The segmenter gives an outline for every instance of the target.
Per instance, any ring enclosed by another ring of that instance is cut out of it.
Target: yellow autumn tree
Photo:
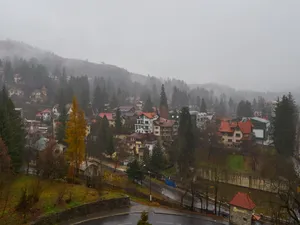
[[[66,151],[66,159],[69,161],[70,165],[70,170],[68,171],[72,171],[70,175],[74,178],[74,175],[78,176],[81,163],[84,161],[85,157],[85,148],[86,126],[86,122],[84,117],[84,113],[79,107],[77,101],[75,97],[73,97],[72,106],[68,121],[67,120],[66,129],[66,136],[65,143],[66,141],[68,147]]]

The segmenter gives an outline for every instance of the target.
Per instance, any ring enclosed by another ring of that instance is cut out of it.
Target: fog
[[[87,1],[77,0],[28,0],[24,1],[16,0],[0,0],[0,39],[8,38],[24,42],[40,48],[48,50],[65,57],[85,59],[95,62],[105,62],[123,67],[133,72],[165,78],[170,77],[182,79],[189,83],[199,83],[214,82],[227,85],[239,89],[268,90],[278,90],[293,89],[300,86],[300,48],[299,43],[300,37],[299,22],[300,0],[225,0],[190,0],[186,1],[166,0],[91,0]]]

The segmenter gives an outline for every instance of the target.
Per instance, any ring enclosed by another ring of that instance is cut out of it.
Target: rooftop
[[[229,204],[233,206],[235,206],[246,209],[251,210],[253,210],[256,206],[254,202],[253,202],[248,194],[240,192],[238,192],[233,198],[230,202]]]
[[[113,120],[113,114],[111,113],[101,113],[100,112],[99,117],[104,118],[105,115],[107,119],[108,120]]]

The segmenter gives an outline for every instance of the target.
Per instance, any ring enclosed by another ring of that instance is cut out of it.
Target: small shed
[[[230,224],[235,225],[251,225],[252,223],[252,217],[253,211],[256,206],[254,202],[253,202],[248,194],[240,192],[238,192],[233,198],[230,202]]]

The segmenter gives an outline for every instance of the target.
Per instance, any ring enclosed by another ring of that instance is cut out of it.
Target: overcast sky
[[[0,39],[8,38],[24,42],[56,53],[65,57],[85,59],[96,62],[103,62],[120,66],[137,73],[148,74],[159,77],[173,77],[182,79],[189,83],[198,83],[215,82],[228,85],[240,89],[271,90],[300,87],[300,0],[294,0],[176,0],[46,0],[0,0]]]

